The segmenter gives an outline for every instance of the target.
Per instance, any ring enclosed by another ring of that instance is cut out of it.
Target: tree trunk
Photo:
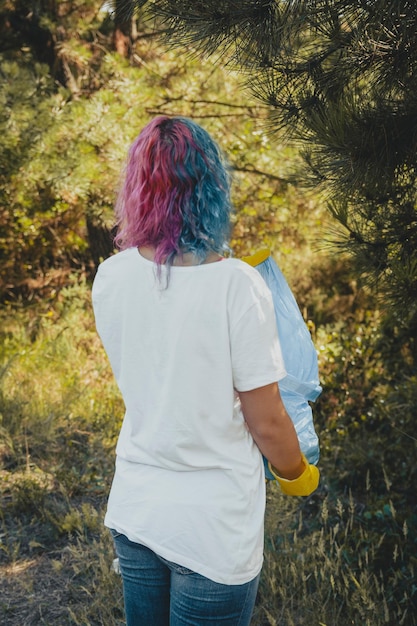
[[[126,59],[130,56],[132,45],[132,28],[134,8],[132,1],[118,0],[115,4],[114,23],[115,23],[113,39],[113,44],[115,51]]]

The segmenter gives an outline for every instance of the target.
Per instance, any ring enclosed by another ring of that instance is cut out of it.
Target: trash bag
[[[317,464],[319,457],[319,440],[314,426],[312,409],[309,403],[315,401],[322,391],[319,381],[317,354],[308,329],[286,280],[276,263],[270,255],[269,251],[265,250],[243,259],[257,270],[264,279],[272,294],[279,337],[287,376],[279,381],[279,388],[286,409],[294,424],[302,451],[310,463]],[[273,480],[271,475],[265,461],[265,468],[266,478]]]

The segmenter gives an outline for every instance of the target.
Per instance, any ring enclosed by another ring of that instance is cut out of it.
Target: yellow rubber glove
[[[266,249],[261,249],[252,255],[243,257],[242,256],[242,260],[253,267],[255,267],[265,261],[270,255],[270,250]]]
[[[302,457],[305,467],[303,473],[297,478],[292,480],[288,480],[280,477],[273,466],[268,461],[268,467],[270,471],[279,484],[283,493],[287,495],[296,496],[307,496],[314,492],[317,488],[319,483],[320,474],[319,470],[316,466],[309,464],[303,453]]]

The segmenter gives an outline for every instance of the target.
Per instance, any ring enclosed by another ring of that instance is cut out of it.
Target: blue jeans
[[[249,626],[255,602],[259,580],[259,576],[248,583],[240,585],[226,585],[217,583],[186,568],[165,560],[146,547],[131,541],[124,535],[112,530],[113,537],[123,582],[124,598],[127,626]]]

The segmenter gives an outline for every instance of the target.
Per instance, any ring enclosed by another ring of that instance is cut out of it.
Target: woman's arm
[[[277,383],[273,383],[256,389],[239,393],[243,414],[251,434],[263,455],[268,459],[278,475],[286,480],[293,480],[299,477],[305,469],[305,464],[302,458],[297,436],[292,422],[283,404]]]

